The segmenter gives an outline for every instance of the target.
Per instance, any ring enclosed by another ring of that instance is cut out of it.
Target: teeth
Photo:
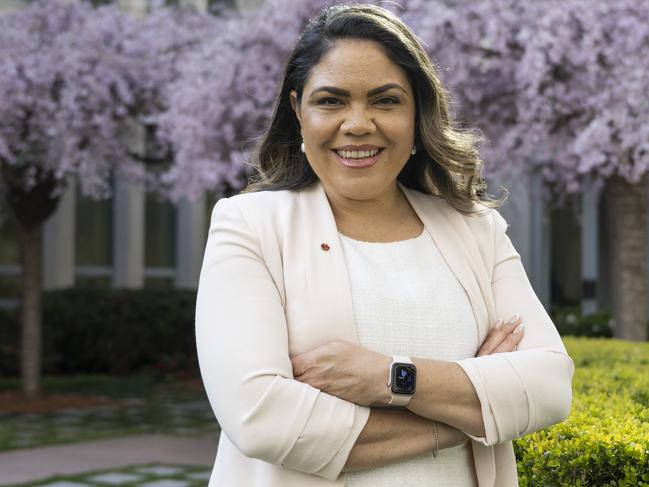
[[[338,155],[346,159],[359,159],[371,157],[375,156],[379,151],[377,148],[376,150],[366,151],[355,151],[337,150]]]

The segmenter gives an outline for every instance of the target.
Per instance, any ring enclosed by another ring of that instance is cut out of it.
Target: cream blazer
[[[290,357],[334,339],[358,343],[348,273],[334,217],[322,184],[318,182],[303,190],[248,193],[219,200],[214,208],[199,283],[196,312],[196,335],[199,364],[207,395],[222,430],[219,447],[209,486],[311,487],[345,485],[345,474],[341,472],[350,451],[369,417],[370,409],[340,399],[293,379]],[[526,329],[517,351],[458,361],[474,386],[482,405],[486,436],[471,440],[479,487],[505,487],[518,485],[515,460],[511,440],[561,421],[569,415],[573,365],[554,326],[529,284],[519,257],[506,234],[507,224],[495,210],[484,216],[464,217],[443,200],[399,185],[469,297],[478,326],[479,344],[496,321],[520,313]],[[321,248],[322,242],[330,246],[327,252]]]

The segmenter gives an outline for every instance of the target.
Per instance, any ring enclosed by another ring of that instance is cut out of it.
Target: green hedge
[[[0,376],[17,375],[18,363],[19,358],[18,356],[20,329],[17,313],[6,309],[0,308]]]
[[[521,486],[649,486],[649,343],[632,343],[615,340],[565,337],[564,342],[576,366],[573,384],[574,397],[571,413],[567,421],[550,428],[526,436],[514,442]]]
[[[194,324],[195,302],[195,290],[154,290],[70,289],[43,293],[43,369],[46,374],[87,373],[99,372],[103,373],[126,374],[149,367],[162,373],[178,371],[197,374],[196,350]],[[1,311],[0,319],[0,375],[18,375],[20,342],[20,329],[18,312]]]

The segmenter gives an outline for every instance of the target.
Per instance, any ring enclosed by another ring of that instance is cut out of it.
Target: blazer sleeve
[[[537,297],[527,277],[519,255],[506,234],[507,224],[497,211],[493,210],[491,214],[493,219],[494,258],[491,285],[495,303],[496,318],[507,319],[517,313],[521,316],[524,327],[524,334],[516,352],[500,353],[457,361],[471,381],[481,402],[486,435],[482,438],[471,438],[486,445],[491,445],[506,442],[562,421],[569,415],[572,396],[572,379],[574,366],[553,323]]]
[[[370,410],[322,392],[312,386],[294,380],[288,348],[288,329],[279,290],[265,263],[259,239],[247,223],[234,199],[220,199],[214,208],[199,283],[196,308],[196,336],[199,365],[208,398],[223,431],[244,455],[303,472],[320,476],[333,481],[338,477],[357,438],[366,424]]]

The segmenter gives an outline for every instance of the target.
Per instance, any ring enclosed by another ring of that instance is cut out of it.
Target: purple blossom
[[[110,195],[110,176],[115,170],[133,181],[147,183],[153,188],[160,188],[162,170],[147,170],[143,156],[160,155],[160,148],[155,143],[147,154],[134,149],[133,134],[149,128],[152,119],[166,109],[166,89],[178,76],[179,58],[213,34],[216,24],[214,17],[187,9],[161,9],[142,19],[135,19],[113,6],[95,8],[82,1],[48,0],[35,3],[24,9],[0,18],[0,161],[22,180],[11,182],[28,190],[49,177],[58,182],[51,197],[60,195],[72,174],[78,178],[83,193],[97,198]],[[162,168],[173,166],[173,159],[166,151],[158,166]]]
[[[559,188],[571,192],[579,190],[580,184],[605,179],[616,173],[634,184],[649,167],[649,153],[643,149],[649,139],[649,123],[644,116],[649,108],[649,91],[646,86],[649,69],[649,3],[626,0],[617,2],[574,0],[544,10],[543,15],[530,22],[530,29],[537,34],[526,39],[525,52],[517,78],[519,123],[516,130],[522,133],[535,133],[535,138],[524,138],[517,152],[532,162],[541,164]],[[540,145],[552,146],[553,150],[542,158],[533,157]]]
[[[284,63],[308,18],[331,1],[267,0],[259,9],[234,12],[217,17],[187,9],[160,8],[137,20],[110,6],[95,9],[80,1],[51,0],[37,3],[0,21],[0,159],[13,167],[31,167],[21,174],[27,188],[43,174],[52,174],[63,187],[69,175],[77,175],[84,193],[102,197],[109,193],[109,175],[115,170],[158,191],[174,201],[225,184],[235,188],[245,185],[249,153],[272,110]],[[462,125],[481,128],[489,142],[480,149],[488,171],[541,171],[547,182],[559,190],[578,191],[582,185],[618,174],[636,182],[649,168],[649,92],[646,88],[649,69],[649,3],[633,1],[580,0],[528,2],[496,0],[450,4],[439,1],[407,0],[397,4],[375,1],[403,18],[417,34],[454,98],[453,111]],[[134,124],[147,130],[147,157],[159,162],[148,169],[125,142]]]

